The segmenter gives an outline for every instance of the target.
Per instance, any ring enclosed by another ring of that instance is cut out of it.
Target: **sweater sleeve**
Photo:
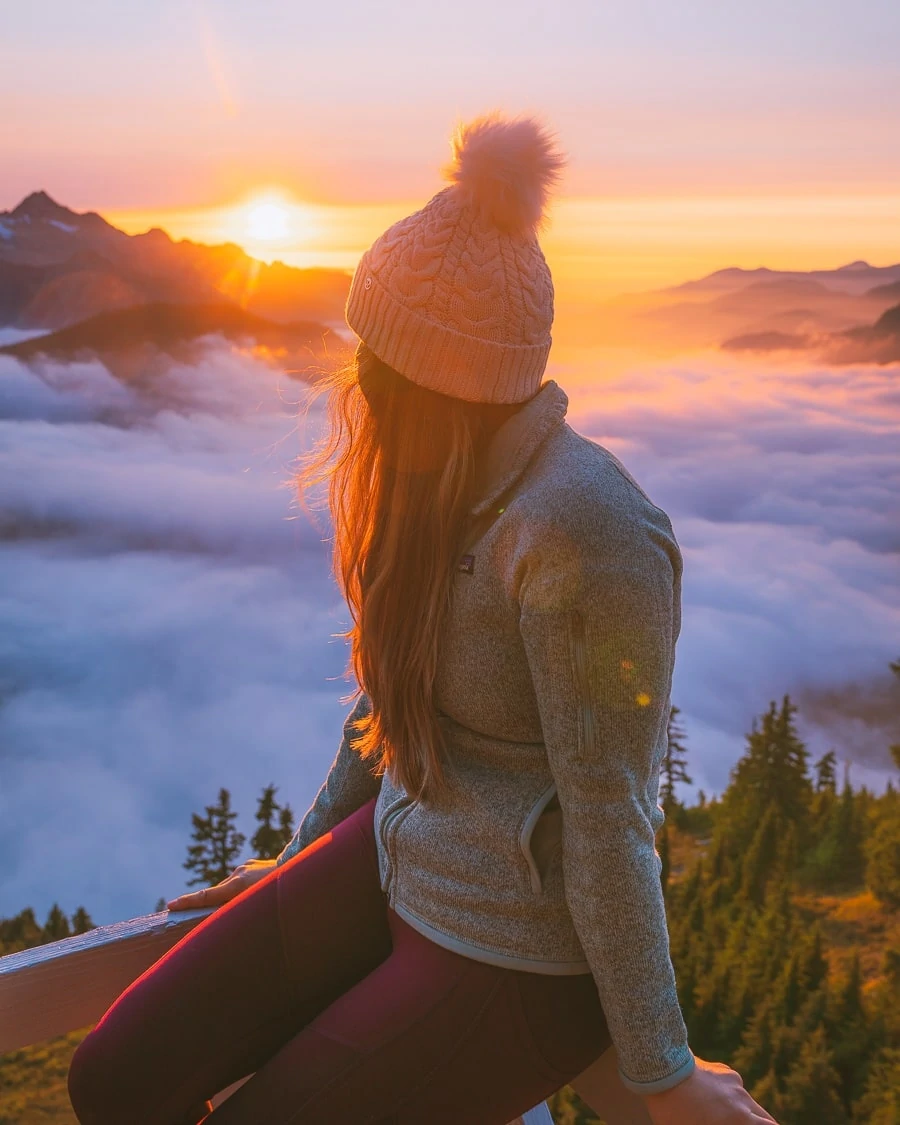
[[[689,1077],[695,1065],[676,991],[655,837],[664,817],[658,803],[659,767],[665,752],[675,645],[680,626],[681,555],[666,514],[648,502],[627,503],[588,511],[581,505],[560,505],[532,538],[523,558],[519,586],[520,628],[531,672],[548,758],[562,812],[562,866],[567,903],[593,975],[617,1054],[620,1076],[627,1087],[641,1094],[660,1092]]]
[[[371,773],[368,766],[349,744],[354,732],[353,723],[371,709],[370,699],[363,693],[345,720],[343,727],[343,736],[333,763],[313,803],[302,819],[292,838],[276,859],[276,865],[281,865],[327,832],[380,792],[381,779]]]

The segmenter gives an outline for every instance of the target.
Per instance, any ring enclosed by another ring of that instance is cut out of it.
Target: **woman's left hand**
[[[277,861],[273,859],[259,859],[253,858],[238,866],[226,879],[215,885],[181,895],[167,902],[167,909],[171,911],[217,907],[229,901],[267,875],[276,867]]]
[[[760,1122],[777,1123],[773,1117],[751,1097],[744,1087],[741,1075],[725,1064],[703,1060],[695,1056],[696,1066],[688,1078],[667,1090],[653,1095],[643,1095],[644,1103],[654,1125],[756,1125]]]

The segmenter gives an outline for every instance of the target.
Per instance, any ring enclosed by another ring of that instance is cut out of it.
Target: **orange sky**
[[[562,197],[553,206],[551,223],[541,240],[562,300],[584,300],[675,283],[730,265],[792,269],[832,268],[861,257],[878,266],[900,261],[900,191],[893,194],[809,194],[582,198]],[[105,217],[131,234],[158,225],[175,237],[205,242],[236,241],[254,256],[298,266],[323,265],[352,270],[362,251],[390,224],[424,204],[426,198],[374,205],[327,205],[302,203],[286,190],[268,186],[234,203],[208,208],[110,211]],[[435,173],[434,190],[442,186]]]
[[[0,210],[40,188],[76,210],[97,210],[131,232],[159,224],[177,237],[238,241],[255,255],[299,265],[330,264],[351,268],[362,249],[388,224],[434,195],[454,124],[489,109],[538,113],[556,130],[570,159],[545,248],[559,282],[595,294],[661,285],[729,265],[814,268],[865,258],[877,265],[900,261],[900,70],[896,64],[900,9],[895,0],[758,0],[753,6],[664,0],[458,0],[451,6],[345,0],[338,6],[271,0],[262,8],[233,0],[95,0],[88,6],[47,0],[5,11],[0,60]],[[271,189],[293,204],[284,234],[268,240],[248,229],[246,203]]]

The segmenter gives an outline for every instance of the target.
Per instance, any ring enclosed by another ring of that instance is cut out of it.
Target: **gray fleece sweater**
[[[392,909],[437,943],[479,960],[547,974],[593,973],[625,1083],[640,1094],[661,1091],[686,1078],[695,1067],[675,989],[655,838],[664,818],[658,803],[659,767],[666,750],[672,674],[679,630],[682,559],[668,516],[652,502],[611,452],[575,432],[565,420],[568,395],[550,379],[530,401],[495,432],[482,463],[468,540],[457,567],[435,692],[446,743],[451,799],[440,804],[417,802],[387,777],[375,778],[350,746],[354,721],[372,704],[363,693],[345,722],[343,739],[325,783],[277,863],[283,863],[374,796],[380,882]]]

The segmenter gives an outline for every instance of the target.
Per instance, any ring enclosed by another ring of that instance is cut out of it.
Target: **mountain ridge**
[[[297,269],[280,262],[265,264],[247,255],[237,243],[204,244],[185,239],[175,241],[159,226],[133,236],[115,227],[96,212],[75,212],[41,190],[32,192],[11,210],[0,212],[0,266],[6,266],[7,289],[5,306],[0,300],[0,325],[29,329],[57,330],[87,317],[122,305],[124,289],[131,291],[133,301],[159,299],[161,285],[183,303],[211,300],[213,293],[248,312],[276,321],[312,320],[340,325],[351,278],[349,272],[321,267]],[[50,299],[43,296],[33,305],[10,298],[10,269],[15,266],[45,269],[59,291],[62,277],[71,274],[74,282]],[[83,278],[85,251],[95,255],[92,277]],[[93,300],[86,301],[79,288],[84,284],[92,286]]]
[[[0,327],[57,332],[99,315],[158,302],[196,306],[224,303],[270,323],[314,322],[341,335],[351,275],[346,271],[318,267],[300,270],[277,261],[267,265],[250,257],[235,243],[204,244],[185,239],[176,242],[159,226],[130,236],[94,212],[75,212],[41,189],[28,194],[12,210],[0,212]],[[894,363],[897,351],[892,332],[874,331],[876,318],[900,300],[900,263],[877,267],[860,258],[834,268],[808,271],[730,266],[667,288],[627,294],[597,304],[590,331],[606,344],[654,342],[675,351],[698,346],[752,351],[809,350],[827,343],[831,354]]]

